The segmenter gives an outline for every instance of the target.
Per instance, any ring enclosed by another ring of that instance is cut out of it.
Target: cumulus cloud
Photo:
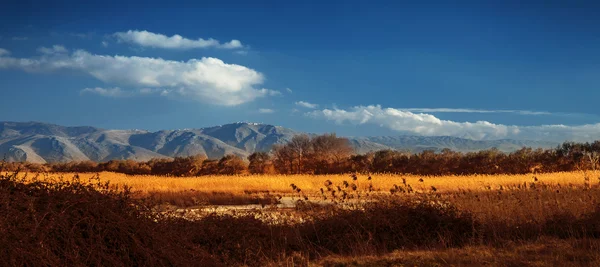
[[[191,59],[187,61],[173,61],[160,58],[99,55],[93,54],[83,50],[78,50],[70,54],[60,53],[48,54],[35,58],[0,57],[0,68],[16,68],[32,72],[66,69],[85,73],[112,86],[131,87],[136,89],[143,88],[160,88],[170,96],[174,95],[218,105],[232,106],[252,101],[256,98],[280,94],[280,92],[258,87],[264,80],[263,75],[259,72],[241,65],[228,64],[217,58],[206,57],[199,59]]]
[[[2,48],[0,48],[0,56],[6,56],[10,55],[10,51]]]
[[[456,108],[404,108],[399,110],[414,112],[433,113],[510,113],[524,115],[552,115],[552,113],[543,111],[516,110],[490,110],[478,109]]]
[[[166,49],[183,49],[206,48],[238,49],[243,47],[242,43],[238,40],[232,40],[228,42],[221,43],[217,40],[211,38],[207,39],[198,38],[197,40],[189,39],[176,34],[170,37],[162,34],[154,33],[147,31],[130,30],[126,32],[118,32],[113,34],[119,42],[134,44],[145,47],[161,48]]]
[[[369,124],[376,125],[403,133],[431,136],[451,136],[467,138],[478,140],[511,139],[521,139],[551,141],[561,142],[566,140],[585,141],[600,139],[600,123],[576,126],[556,125],[523,126],[496,124],[485,121],[469,122],[459,122],[448,120],[442,120],[430,114],[418,113],[392,108],[383,108],[377,104],[368,106],[357,106],[346,110],[342,109],[326,109],[305,113],[309,116],[335,121],[336,123]]]
[[[241,48],[243,47],[242,43],[238,40],[236,40],[234,39],[229,42],[225,43],[220,46],[220,48],[231,49]]]
[[[81,94],[92,93],[90,94],[95,94],[107,97],[122,97],[131,96],[131,93],[122,90],[118,87],[112,88],[103,88],[97,87],[95,88],[86,88],[80,91]]]
[[[276,110],[265,108],[260,108],[258,111],[259,113],[266,114],[274,113],[275,111]]]
[[[279,91],[275,90],[268,90],[268,94],[271,96],[280,96],[283,94]]]
[[[318,107],[318,104],[314,104],[307,102],[303,101],[299,101],[294,103],[298,106],[300,106],[305,108],[314,109]]]
[[[53,46],[49,48],[45,47],[40,47],[36,50],[39,52],[43,54],[48,54],[46,55],[62,53],[67,53],[68,51],[64,46],[60,45],[53,45]]]
[[[159,94],[164,94],[162,95],[168,94],[169,91],[165,89],[157,88],[140,88],[137,92],[137,93],[142,95]]]
[[[94,87],[96,88],[86,88],[81,90],[80,93],[81,95],[88,94],[94,94],[106,97],[111,97],[115,98],[128,97],[150,95],[159,95],[164,96],[168,95],[171,91],[166,89],[156,88],[142,88],[135,90],[124,90],[118,87],[110,88]]]

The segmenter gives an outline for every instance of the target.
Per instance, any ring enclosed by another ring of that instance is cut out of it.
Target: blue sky
[[[137,128],[150,130],[204,127],[238,121],[264,122],[310,132],[337,132],[343,135],[389,135],[393,134],[448,135],[478,139],[592,140],[600,137],[600,110],[596,107],[600,96],[600,5],[592,1],[525,1],[461,1],[457,4],[429,1],[419,4],[394,1],[209,1],[201,3],[169,1],[175,8],[163,3],[139,2],[7,1],[0,11],[0,120],[50,122],[65,125],[89,125],[107,128]]]

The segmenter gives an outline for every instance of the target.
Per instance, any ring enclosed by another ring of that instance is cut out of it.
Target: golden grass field
[[[358,184],[358,191],[366,192],[370,183],[375,190],[388,197],[394,185],[402,186],[403,180],[422,196],[434,197],[438,199],[446,199],[462,210],[473,212],[481,219],[497,221],[521,221],[534,220],[541,221],[559,211],[566,211],[578,215],[592,212],[600,204],[599,173],[585,172],[564,172],[537,174],[511,175],[422,176],[387,174],[371,174],[372,180],[367,180],[369,175],[358,175],[356,182],[350,175],[262,175],[228,176],[174,177],[133,175],[127,175],[119,173],[104,172],[97,174],[78,174],[83,181],[98,175],[101,181],[109,181],[111,185],[120,187],[129,186],[137,197],[153,196],[162,202],[167,202],[179,207],[189,207],[197,204],[195,199],[200,198],[217,205],[242,204],[255,203],[247,201],[258,198],[265,200],[272,199],[278,195],[295,197],[309,196],[311,201],[322,200],[320,189],[325,188],[324,181],[331,180],[334,188],[346,182]],[[37,175],[38,179],[56,179],[61,177],[69,181],[75,173],[50,174]],[[585,176],[589,177],[589,185],[595,190],[584,190]],[[292,191],[291,183],[302,190],[302,194]],[[397,195],[410,198],[417,197],[414,193]],[[36,174],[27,174],[27,179],[33,179]],[[432,192],[432,186],[436,188],[436,192]],[[530,188],[535,183],[535,189]]]
[[[295,184],[306,194],[315,194],[325,187],[323,182],[330,180],[334,185],[341,185],[345,180],[349,183],[356,183],[359,188],[364,190],[372,183],[374,190],[388,192],[395,184],[401,186],[403,177],[416,191],[428,192],[433,185],[440,192],[453,192],[461,190],[492,190],[507,186],[533,182],[536,177],[537,182],[552,186],[559,185],[566,186],[570,184],[579,186],[584,184],[586,173],[582,172],[565,172],[516,175],[471,175],[459,176],[455,175],[445,176],[425,176],[390,174],[371,174],[372,180],[367,180],[368,175],[358,175],[357,181],[353,181],[351,175],[261,175],[227,176],[172,177],[137,175],[128,175],[119,173],[104,172],[97,174],[79,174],[82,180],[98,175],[102,181],[108,181],[112,184],[120,186],[126,185],[141,193],[156,192],[175,192],[189,190],[204,192],[223,192],[237,194],[268,191],[272,193],[292,193],[291,184]],[[75,175],[74,173],[64,173],[60,174],[40,175],[39,179],[55,178],[59,176],[69,179]],[[592,184],[598,183],[598,173],[586,172]],[[34,177],[34,174],[26,174],[30,177]]]

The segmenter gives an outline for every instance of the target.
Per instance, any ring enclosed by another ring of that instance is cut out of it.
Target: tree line
[[[600,156],[600,140],[589,143],[566,142],[553,149],[541,149],[523,148],[511,153],[504,153],[496,149],[465,153],[444,149],[440,152],[426,151],[418,153],[410,153],[391,150],[383,150],[361,154],[355,154],[348,140],[331,133],[312,137],[305,135],[294,136],[289,143],[274,146],[270,152],[256,152],[244,159],[234,155],[227,155],[218,160],[208,159],[204,156],[177,157],[170,159],[154,159],[143,162],[131,160],[111,160],[107,162],[80,161],[76,162],[39,164],[23,162],[1,162],[0,171],[61,172],[100,172],[104,171],[144,175],[192,176],[214,175],[267,174],[316,174],[359,173],[401,173],[421,175],[500,174],[521,174],[535,172],[550,172],[584,170],[597,170]]]

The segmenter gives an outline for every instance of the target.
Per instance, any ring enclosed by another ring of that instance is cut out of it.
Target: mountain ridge
[[[270,151],[273,145],[286,143],[294,136],[302,133],[288,128],[266,124],[240,122],[210,127],[152,131],[135,129],[129,130],[106,129],[87,126],[68,126],[39,122],[17,122],[5,121],[0,123],[0,155],[9,161],[26,161],[38,163],[90,160],[100,162],[116,159],[129,159],[144,161],[154,158],[166,158],[190,156],[200,154],[214,159],[233,154],[244,158],[256,151]],[[445,136],[434,137],[428,136],[373,136],[369,137],[348,137],[350,143],[357,153],[361,154],[371,151],[391,149],[415,152],[426,150],[440,151],[445,148],[465,152],[487,149],[495,147],[504,152],[511,152],[524,146],[549,148],[558,145],[550,142],[515,140],[510,139],[481,141]]]

